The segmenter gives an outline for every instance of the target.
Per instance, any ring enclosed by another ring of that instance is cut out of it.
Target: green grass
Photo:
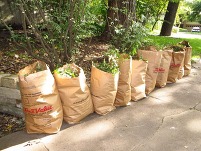
[[[159,49],[161,49],[165,47],[166,46],[175,45],[183,40],[187,40],[190,44],[192,46],[193,50],[192,56],[196,58],[200,56],[201,52],[201,39],[195,38],[174,38],[170,37],[156,36],[150,35],[152,36],[148,36],[148,41],[149,39],[151,43]]]
[[[179,32],[187,32],[187,29],[181,28],[179,28]]]

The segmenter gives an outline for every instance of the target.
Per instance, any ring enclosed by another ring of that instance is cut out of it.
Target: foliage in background
[[[131,56],[135,55],[137,49],[143,45],[143,44],[146,40],[147,32],[146,28],[143,27],[141,23],[133,22],[132,23],[129,27],[125,28],[124,27],[120,25],[115,27],[115,35],[113,36],[112,43],[118,50],[119,48],[120,53],[126,53],[131,55]]]
[[[166,7],[169,1],[170,0],[155,0],[151,1],[147,0],[137,0],[136,14],[137,22],[141,22],[144,26],[153,31],[155,29],[160,29],[161,27],[161,22],[165,21],[163,16],[164,16],[166,11]],[[192,12],[192,6],[196,1],[197,0],[191,1],[189,1],[181,0],[180,3],[175,22],[175,23],[178,28],[180,24],[184,21],[189,19],[189,16]],[[172,0],[170,1],[179,2],[179,0],[178,0]],[[192,21],[196,21],[192,19],[189,20]]]
[[[88,2],[85,9],[86,9],[85,22],[85,30],[88,34],[88,37],[94,36],[101,35],[104,30],[106,22],[106,18],[107,10],[106,0],[88,0]]]
[[[188,19],[191,21],[193,21],[200,22],[201,24],[201,1],[199,0],[197,1],[196,2],[192,4],[192,10],[189,15]]]
[[[135,55],[134,54],[136,51],[142,44],[146,36],[147,31],[146,30],[141,23],[137,22],[136,21],[136,0],[127,0],[129,1],[122,0],[118,1],[118,0],[111,1],[113,0],[109,0],[108,3],[107,23],[106,28],[108,28],[108,31],[111,37],[111,43],[115,48],[119,50],[120,53],[126,53],[131,55]]]
[[[12,40],[16,42],[22,49],[26,50],[29,55],[36,59],[46,62],[50,67],[52,71],[57,67],[61,66],[66,63],[69,63],[75,61],[74,55],[79,52],[80,45],[83,39],[97,35],[101,33],[103,29],[105,22],[105,15],[106,11],[105,4],[104,0],[66,0],[68,1],[62,0],[58,1],[54,0],[16,0],[11,3],[15,6],[19,8],[22,13],[22,22],[24,34],[18,34],[8,26],[6,24],[2,17],[2,21],[7,28],[10,32],[12,36]]]
[[[191,2],[181,1],[179,6],[176,18],[176,24],[178,24],[178,25],[182,23],[184,21],[188,20],[188,17],[191,12],[192,3]]]
[[[151,30],[153,30],[156,24],[159,20],[163,20],[163,18],[161,18],[165,13],[167,4],[169,0],[151,0],[153,1],[147,0],[137,0],[136,15],[137,21],[142,23],[143,25],[147,27]]]
[[[17,43],[21,47],[27,51],[29,55],[36,59],[44,61],[50,65],[51,70],[63,65],[63,64],[75,61],[75,54],[78,54],[83,39],[90,38],[101,35],[101,34],[109,22],[109,28],[110,28],[107,34],[112,34],[111,44],[122,53],[126,53],[131,55],[135,54],[137,49],[144,45],[159,45],[156,43],[150,44],[149,39],[147,39],[147,27],[150,29],[154,27],[156,22],[161,19],[161,16],[164,15],[167,4],[169,0],[155,0],[151,1],[147,0],[73,0],[59,0],[61,1],[53,0],[16,0],[12,2],[16,8],[18,7],[22,12],[22,21],[25,35],[15,33],[11,28],[7,26],[11,33],[13,38]],[[109,2],[113,4],[110,8]],[[112,16],[108,16],[109,13]],[[157,47],[161,47],[161,43],[160,45]]]
[[[119,26],[120,25],[124,28],[126,28],[130,26],[132,22],[136,20],[136,0],[108,0],[107,8],[107,12],[106,25],[104,33],[106,33],[105,37],[106,36],[108,40],[111,40],[112,36],[116,35],[115,34],[115,27]]]

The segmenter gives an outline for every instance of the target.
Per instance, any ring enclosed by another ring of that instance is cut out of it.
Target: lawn
[[[201,53],[201,39],[197,38],[174,38],[170,37],[156,36],[151,35],[149,36],[148,37],[148,38],[151,42],[152,43],[157,47],[161,49],[166,46],[171,45],[175,45],[183,40],[187,40],[189,42],[193,49],[193,54],[192,54],[194,58],[200,57]]]

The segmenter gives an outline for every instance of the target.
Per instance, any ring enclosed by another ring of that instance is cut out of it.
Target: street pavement
[[[76,125],[69,125],[64,122],[61,130],[59,133],[50,135],[44,134],[27,134],[26,131],[20,131],[4,137],[0,138],[0,150],[7,151],[85,151],[201,151],[201,63],[197,63],[193,64],[193,68],[190,76],[183,78],[176,83],[167,85],[166,87],[154,90],[148,97],[137,102],[132,102],[130,106],[118,108],[112,112],[104,116],[100,116],[94,113],[89,116]]]
[[[201,35],[199,32],[198,34],[190,32],[180,32],[176,33],[172,33],[170,37],[179,38],[193,38],[191,39],[196,38],[201,39]]]

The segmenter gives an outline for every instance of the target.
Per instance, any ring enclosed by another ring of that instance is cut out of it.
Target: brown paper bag
[[[80,76],[72,78],[61,75],[59,73],[55,72],[54,71],[54,75],[58,89],[61,99],[63,107],[64,116],[64,120],[70,124],[78,123],[80,121],[88,115],[94,112],[91,96],[89,89],[86,83],[86,78],[83,70],[79,67],[74,64],[70,64],[72,67],[77,69]],[[67,65],[65,65],[61,68],[67,68]]]
[[[122,54],[120,57],[119,62],[119,69],[120,71],[118,85],[117,93],[114,105],[117,106],[126,106],[131,99],[131,79],[132,63],[132,58],[128,59],[126,59],[130,57],[126,54]]]
[[[147,70],[148,63],[142,60],[132,60],[132,72],[131,89],[131,97],[132,101],[137,101],[145,97],[146,97],[145,90],[145,78]]]
[[[94,106],[95,112],[101,115],[104,115],[115,109],[114,103],[117,91],[119,73],[118,73],[114,75],[103,71],[96,68],[97,67],[92,66],[91,75],[91,89],[92,99]]]
[[[184,76],[188,76],[190,74],[191,70],[191,63],[192,51],[192,47],[186,47],[184,48],[185,52],[184,65]]]
[[[183,78],[184,74],[184,58],[186,57],[184,57],[181,63],[181,64],[178,75],[178,80]],[[184,54],[185,56],[185,53]]]
[[[182,62],[184,58],[184,54],[185,55],[183,51],[178,51],[180,52],[173,52],[172,54],[172,58],[169,70],[168,77],[168,81],[174,83],[177,81],[179,72]]]
[[[19,82],[22,100],[24,114],[25,114],[26,129],[28,133],[56,133],[59,131],[62,124],[63,118],[63,114],[62,107],[59,95],[56,86],[55,81],[49,69],[46,65],[45,63],[39,61],[19,71]],[[39,67],[41,71],[33,73]]]
[[[154,89],[156,84],[156,81],[158,73],[158,69],[160,65],[162,55],[161,52],[154,51],[138,50],[138,56],[144,58],[142,59],[148,60],[148,64],[145,80],[146,87],[145,89],[145,93],[147,94],[151,93]]]
[[[165,50],[163,51],[162,52],[162,57],[161,61],[160,66],[158,69],[158,73],[156,83],[156,87],[164,87],[166,85],[169,71],[169,69],[172,57],[172,50]]]

